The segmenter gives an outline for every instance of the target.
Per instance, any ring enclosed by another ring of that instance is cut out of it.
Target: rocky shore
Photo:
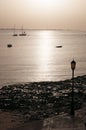
[[[26,83],[18,84],[3,86],[0,90],[0,110],[3,112],[7,112],[7,111],[20,113],[18,114],[22,115],[22,118],[24,122],[25,122],[33,120],[37,120],[55,116],[56,115],[58,115],[62,113],[70,113],[71,103],[71,92],[72,80],[64,80],[66,81],[52,82],[40,82]],[[86,75],[82,76],[79,76],[74,79],[74,104],[75,110],[81,109],[85,104],[86,98]]]

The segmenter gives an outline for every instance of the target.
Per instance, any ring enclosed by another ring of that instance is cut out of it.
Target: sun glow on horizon
[[[70,0],[34,0],[36,1],[32,0],[30,3],[35,6],[40,7],[45,7],[50,8],[54,6],[57,6],[57,8],[64,8],[69,1]]]
[[[64,29],[81,29],[86,30],[86,17],[85,19],[86,11],[86,0],[14,0],[0,0],[0,27],[13,27],[14,23],[16,26],[16,28],[21,28],[19,27],[23,24],[25,28],[38,29],[59,29],[57,28]],[[9,6],[10,4],[10,8]]]

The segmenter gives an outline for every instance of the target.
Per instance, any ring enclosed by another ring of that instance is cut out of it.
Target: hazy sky
[[[86,0],[0,0],[0,27],[13,27],[15,23],[16,27],[17,28],[21,28],[21,27],[23,23],[24,28],[37,28],[54,29],[73,29],[86,30]]]

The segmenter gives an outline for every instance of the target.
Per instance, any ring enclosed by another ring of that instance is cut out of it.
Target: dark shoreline
[[[71,79],[64,79],[64,80],[50,81],[37,81],[23,82],[9,83],[6,84],[5,82],[5,84],[0,86],[0,90],[4,87],[15,87],[23,85],[28,85],[36,83],[37,85],[41,84],[40,85],[45,84],[49,85],[50,84],[54,85],[52,84],[58,84],[67,82],[71,82],[73,80]],[[86,75],[80,75],[82,76],[78,76],[73,79],[77,82],[76,80],[80,80],[82,82],[85,78],[86,80]],[[84,82],[86,83],[85,80]]]
[[[0,109],[6,111],[16,111],[24,115],[25,120],[29,120],[42,119],[57,115],[64,112],[65,113],[70,113],[71,101],[71,88],[72,80],[66,80],[64,81],[59,81],[53,82],[55,81],[39,82],[23,83],[18,84],[3,86],[0,90]],[[75,110],[82,108],[86,100],[86,75],[82,76],[79,76],[74,79],[74,98]]]

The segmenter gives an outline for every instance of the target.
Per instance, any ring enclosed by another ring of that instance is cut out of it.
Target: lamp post
[[[73,60],[72,62],[71,60],[71,64],[72,74],[72,93],[71,97],[72,95],[71,108],[71,115],[74,116],[75,115],[74,106],[74,71],[76,66],[76,62]]]

